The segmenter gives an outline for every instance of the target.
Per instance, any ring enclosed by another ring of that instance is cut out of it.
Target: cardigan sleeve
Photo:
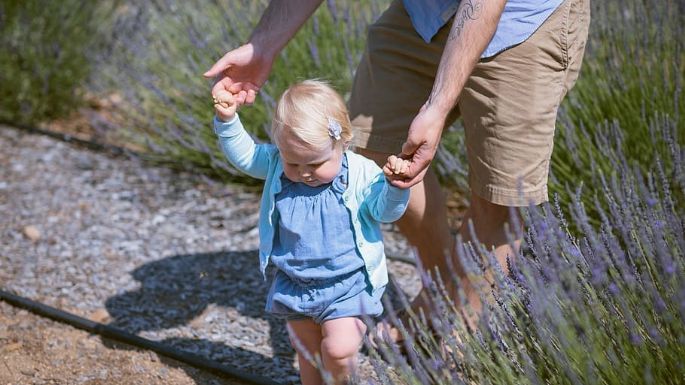
[[[215,117],[213,123],[214,127],[214,131],[217,135],[221,149],[229,162],[240,171],[255,178],[262,179],[266,179],[269,168],[270,156],[274,146],[270,144],[256,144],[250,135],[244,128],[237,114],[230,122],[224,122]]]
[[[382,172],[373,178],[371,183],[366,190],[363,204],[367,209],[371,217],[378,222],[387,223],[393,222],[399,219],[404,213],[407,207],[410,193],[410,189],[401,189],[391,185],[387,180]]]

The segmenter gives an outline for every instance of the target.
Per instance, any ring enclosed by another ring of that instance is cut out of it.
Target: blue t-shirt
[[[564,0],[507,0],[494,36],[482,54],[482,58],[490,57],[504,50],[522,42],[532,35]],[[418,34],[427,42],[455,15],[460,4],[460,0],[403,0],[403,4],[409,15],[413,25]],[[463,0],[470,3],[472,0]]]

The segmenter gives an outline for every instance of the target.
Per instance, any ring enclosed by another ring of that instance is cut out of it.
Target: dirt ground
[[[189,384],[212,385],[216,384],[243,385],[247,383],[219,377],[152,352],[121,344],[58,322],[43,318],[0,301],[0,385],[76,384],[99,385],[128,384],[163,385],[184,385]]]
[[[38,316],[0,300],[0,385],[78,384],[97,385],[137,384],[154,385],[189,385],[193,384],[206,385],[224,384],[233,385],[245,385],[249,383],[218,376],[149,351],[140,349],[110,340],[67,325]],[[80,139],[118,146],[123,145],[113,140],[96,136],[87,123],[76,113],[76,117],[40,126],[49,131],[68,134]],[[462,203],[455,194],[447,201],[451,227],[456,229],[463,212]]]

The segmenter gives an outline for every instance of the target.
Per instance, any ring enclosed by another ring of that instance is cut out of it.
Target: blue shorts
[[[370,293],[370,286],[367,282],[366,275],[362,268],[343,276],[325,280],[304,280],[290,277],[280,270],[276,270],[266,303],[266,311],[273,314],[290,320],[310,318],[319,324],[325,321],[345,317],[379,317],[383,310],[381,299],[385,287],[379,288]]]

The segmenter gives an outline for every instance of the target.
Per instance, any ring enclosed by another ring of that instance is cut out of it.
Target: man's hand
[[[401,188],[408,188],[422,181],[435,154],[440,140],[442,131],[446,120],[445,115],[435,108],[431,108],[428,104],[424,105],[412,122],[408,131],[408,136],[406,141],[402,147],[402,153],[400,157],[411,160],[407,169],[404,173],[403,178],[399,179],[392,178],[391,183],[395,186]]]
[[[323,0],[301,0],[297,1],[283,0],[272,0],[265,9],[257,25],[249,38],[249,42],[228,52],[207,71],[203,75],[209,78],[216,77],[216,82],[212,88],[212,94],[217,95],[221,90],[230,92],[240,104],[253,104],[257,93],[266,81],[271,71],[276,57],[318,7]]]
[[[218,96],[221,91],[228,92],[233,95],[240,104],[252,104],[255,100],[256,94],[269,76],[273,63],[273,57],[262,53],[251,43],[249,43],[228,52],[211,67],[211,68],[202,75],[209,78],[216,77],[216,82],[212,88],[212,94]]]

